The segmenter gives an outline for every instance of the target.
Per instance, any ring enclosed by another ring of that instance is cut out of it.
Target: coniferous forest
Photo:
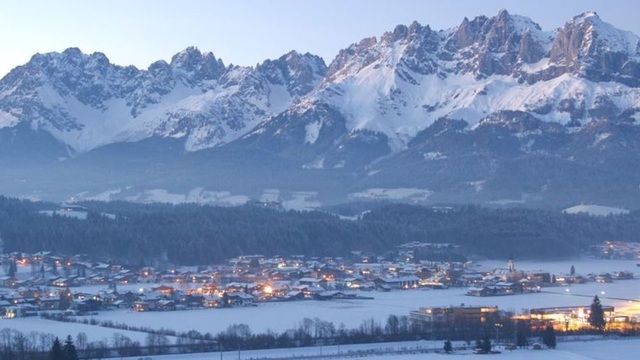
[[[199,205],[139,204],[123,202],[82,202],[89,211],[85,220],[56,215],[45,215],[38,211],[57,208],[57,204],[37,202],[0,197],[0,235],[4,252],[35,252],[45,250],[65,254],[86,254],[99,259],[116,259],[134,265],[150,264],[160,259],[169,263],[182,265],[215,263],[234,256],[250,254],[278,255],[343,256],[354,250],[370,251],[380,254],[395,250],[398,245],[414,241],[458,244],[463,253],[498,259],[513,257],[521,259],[558,259],[578,256],[592,245],[609,240],[640,241],[640,213],[603,217],[564,214],[558,211],[522,209],[491,209],[473,206],[451,208],[444,211],[427,207],[397,204],[370,204],[371,209],[354,220],[319,211],[285,211],[252,204],[236,207],[218,207]]]

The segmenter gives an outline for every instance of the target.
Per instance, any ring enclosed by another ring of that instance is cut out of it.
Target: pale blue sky
[[[227,64],[252,65],[269,58],[276,58],[291,50],[314,53],[323,57],[328,64],[339,50],[365,37],[378,36],[400,24],[408,25],[414,20],[438,30],[457,26],[465,16],[470,18],[480,15],[494,16],[503,7],[511,13],[529,16],[547,31],[561,26],[573,16],[589,10],[595,10],[603,20],[625,30],[640,34],[640,0],[532,0],[528,1],[484,0],[237,0],[230,1],[197,0],[112,0],[108,1],[84,0],[25,0],[21,1],[4,1],[0,3],[0,76],[4,76],[11,68],[26,63],[33,54],[64,50],[69,47],[79,47],[84,53],[103,52],[113,63],[146,69],[151,62],[161,59],[169,60],[173,54],[191,45],[213,53]]]

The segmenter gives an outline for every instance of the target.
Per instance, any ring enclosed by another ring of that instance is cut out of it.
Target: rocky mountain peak
[[[323,75],[327,67],[323,59],[319,56],[308,53],[302,54],[294,50],[280,57],[278,60],[286,64],[290,72],[296,72],[303,71],[308,68],[312,68],[313,71]]]
[[[531,63],[539,61],[544,56],[551,41],[551,35],[543,31],[538,24],[526,17],[510,14],[505,10],[501,10],[497,15],[491,18],[484,16],[479,16],[470,21],[466,17],[445,41],[444,49],[449,53],[448,58],[456,58],[464,60],[457,65],[455,72],[471,72],[480,78],[494,74],[507,75],[512,75],[521,63]]]
[[[72,47],[65,50],[61,53],[61,62],[68,64],[72,66],[77,66],[81,64],[86,59],[86,55],[84,55],[80,49],[76,47]]]
[[[268,81],[274,84],[285,85],[290,96],[302,96],[312,91],[319,81],[325,76],[327,69],[326,65],[321,57],[309,53],[301,54],[296,51],[292,51],[275,60],[266,60],[255,68],[257,72],[263,74],[267,77]]]
[[[393,31],[384,33],[380,41],[384,44],[390,44],[401,40],[405,40],[409,33],[409,28],[404,25],[397,25]]]
[[[588,11],[581,14],[574,16],[568,23],[575,24],[573,25],[578,25],[586,22],[592,24],[603,23],[603,22],[597,13],[598,12],[592,11]]]
[[[171,66],[177,68],[182,69],[186,71],[194,71],[203,59],[203,55],[200,50],[196,47],[190,46],[174,55],[173,56],[170,63]]]
[[[336,57],[334,59],[329,65],[327,71],[327,80],[331,81],[331,80],[339,71],[348,71],[345,67],[351,68],[355,66],[360,67],[366,66],[376,60],[376,56],[367,51],[378,43],[377,37],[369,37],[351,45],[345,49],[340,50]]]
[[[196,80],[214,80],[219,78],[225,71],[225,67],[222,61],[215,58],[215,56],[210,52],[202,53],[197,47],[187,47],[186,49],[174,55],[171,60],[170,65],[172,68],[184,71],[195,75]]]
[[[151,76],[156,77],[164,76],[173,74],[172,73],[172,67],[170,64],[163,60],[159,60],[155,62],[151,64],[150,64],[147,70]]]
[[[479,16],[470,21],[465,17],[460,25],[456,29],[453,34],[447,42],[446,47],[447,50],[454,52],[469,46],[477,42],[480,32],[484,25],[489,19],[485,16]]]
[[[92,68],[106,68],[110,65],[110,61],[109,60],[105,54],[100,52],[95,52],[89,56],[88,63],[87,67]]]
[[[506,10],[501,10],[497,16],[491,19],[486,25],[486,33],[484,42],[489,51],[496,52],[508,52],[513,51],[514,48],[518,43],[523,31],[529,27],[520,27],[516,26],[515,19],[510,16]]]
[[[634,86],[640,86],[637,78],[640,73],[638,54],[639,37],[630,32],[620,30],[605,22],[594,12],[588,12],[575,17],[564,25],[558,32],[552,45],[549,56],[551,63],[574,74],[586,77],[594,81],[609,81],[613,79]]]

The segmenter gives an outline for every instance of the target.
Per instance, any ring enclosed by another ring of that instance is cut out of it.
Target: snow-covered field
[[[628,214],[630,210],[620,208],[604,206],[596,205],[577,205],[563,210],[564,213],[573,214],[583,213],[596,216],[604,216],[613,215]]]
[[[88,200],[107,201],[124,200],[142,203],[170,203],[172,204],[195,203],[228,206],[235,206],[242,205],[249,201],[250,197],[240,194],[233,194],[228,191],[215,191],[207,190],[201,187],[194,188],[185,193],[173,193],[165,189],[135,189],[132,187],[108,190],[97,194],[91,194],[86,192],[75,195],[75,200]]]
[[[613,305],[616,309],[630,306],[629,299],[635,304],[640,298],[640,278],[607,284],[593,283],[563,287],[546,288],[542,293],[496,297],[473,297],[465,295],[466,289],[456,288],[441,290],[416,290],[389,292],[372,292],[365,295],[374,296],[373,300],[304,301],[275,303],[265,303],[255,307],[207,310],[198,310],[157,313],[150,312],[138,313],[127,311],[102,312],[98,315],[93,317],[100,321],[106,320],[138,326],[145,326],[153,328],[169,328],[179,331],[197,330],[203,333],[209,332],[213,334],[223,331],[231,324],[238,323],[247,324],[255,334],[270,330],[278,332],[297,327],[304,318],[318,318],[351,328],[357,327],[364,321],[372,318],[384,325],[389,315],[408,315],[410,311],[423,307],[471,305],[496,305],[502,309],[521,313],[525,309],[545,307],[589,305],[596,294],[600,297],[604,305]]]
[[[325,355],[332,354],[331,359],[344,359],[365,358],[371,360],[391,360],[458,359],[469,359],[470,351],[456,351],[452,354],[436,353],[393,354],[384,355],[364,354],[360,356],[352,356],[354,351],[371,350],[396,350],[420,347],[421,348],[442,349],[442,342],[421,341],[416,342],[357,345],[344,345],[339,348],[335,346],[289,349],[254,351],[230,352],[207,354],[194,354],[159,356],[152,356],[153,360],[191,360],[220,359],[226,360],[237,359],[282,358],[296,359],[302,356]],[[560,342],[555,350],[517,350],[511,351],[500,349],[503,353],[499,354],[482,355],[482,359],[506,360],[510,359],[541,360],[608,360],[612,359],[621,360],[637,359],[637,352],[640,347],[640,339],[613,339],[609,340],[579,341],[575,342]]]
[[[129,338],[133,341],[138,341],[144,345],[148,333],[114,329],[91,325],[78,323],[65,323],[43,319],[39,317],[25,317],[27,318],[9,319],[0,318],[0,329],[9,328],[19,331],[26,335],[33,331],[34,332],[52,334],[61,339],[66,338],[67,335],[74,337],[79,333],[84,332],[87,336],[89,342],[103,341],[108,344],[111,343],[114,334],[120,334]]]
[[[427,189],[407,188],[374,188],[359,192],[350,194],[349,198],[353,200],[369,200],[373,199],[380,200],[407,200],[413,202],[422,202],[427,200],[433,193],[433,191]]]
[[[297,327],[304,318],[317,318],[333,322],[338,326],[342,323],[348,328],[358,327],[364,321],[372,318],[384,325],[389,315],[408,315],[410,311],[429,306],[496,305],[501,309],[520,312],[524,309],[559,306],[589,305],[596,294],[600,297],[604,305],[611,305],[618,309],[628,308],[631,316],[640,316],[638,306],[640,299],[640,279],[616,281],[612,283],[590,283],[565,287],[547,287],[541,293],[496,297],[473,297],[465,295],[466,288],[453,288],[441,290],[414,290],[386,292],[368,292],[362,294],[375,299],[369,300],[300,301],[296,302],[264,303],[255,307],[140,313],[127,310],[103,311],[90,317],[99,321],[108,320],[118,323],[157,329],[164,328],[181,332],[191,330],[214,334],[225,330],[229,325],[243,323],[248,325],[255,334],[272,330],[278,332]],[[86,333],[90,341],[110,339],[115,332],[143,342],[147,334],[80,324],[54,322],[38,318],[0,319],[0,328],[9,327],[25,332],[33,330],[52,333],[58,336],[74,335],[81,331]],[[516,268],[534,270],[543,269],[556,274],[568,273],[572,264],[580,274],[621,271],[625,270],[637,273],[640,269],[634,261],[577,260],[570,262],[521,262],[516,264]],[[485,261],[477,269],[487,268],[506,267],[505,261]],[[105,287],[95,286],[90,288],[73,289],[73,291],[95,291]],[[118,288],[122,291],[139,289],[139,284]]]

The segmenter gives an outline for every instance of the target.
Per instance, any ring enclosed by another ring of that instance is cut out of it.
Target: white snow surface
[[[289,198],[283,200],[282,205],[285,209],[289,210],[308,211],[314,210],[322,206],[322,203],[316,200],[318,193],[316,192],[310,192],[298,191],[291,194]]]
[[[320,156],[315,159],[309,162],[302,165],[303,170],[304,169],[323,169],[324,167],[324,157]]]
[[[442,350],[443,341],[432,341],[420,340],[414,342],[382,343],[316,347],[249,351],[217,353],[153,356],[154,360],[181,360],[238,359],[239,355],[242,359],[267,359],[272,358],[279,359],[288,358],[292,359],[320,355],[331,355],[331,359],[345,359],[364,358],[374,360],[387,360],[464,359],[475,358],[477,355],[472,355],[470,350],[457,350],[450,354],[441,353],[418,353],[378,355],[373,352],[378,351],[425,349]],[[509,351],[499,347],[501,354],[482,355],[482,358],[492,359],[553,360],[629,360],[636,359],[637,350],[640,346],[640,339],[603,339],[599,338],[582,341],[563,342],[560,338],[557,348],[553,350],[535,350],[529,349]],[[452,342],[454,347],[463,346],[462,342]],[[355,351],[363,351],[362,355],[355,355]],[[126,358],[124,359],[138,360],[138,358]]]
[[[185,194],[171,193],[164,189],[157,189],[147,190],[142,193],[126,198],[130,201],[146,203],[171,203],[173,204],[188,203],[215,204],[240,205],[244,204],[250,200],[249,196],[241,195],[234,195],[227,191],[208,191],[201,188],[195,188]]]
[[[187,331],[193,329],[203,332],[217,333],[223,331],[231,324],[243,323],[249,325],[253,332],[265,332],[269,330],[280,332],[297,327],[305,317],[330,321],[337,325],[342,323],[348,328],[358,327],[362,322],[372,318],[383,325],[389,315],[406,315],[420,307],[459,306],[460,304],[485,306],[496,305],[501,309],[517,312],[533,308],[564,306],[576,306],[589,305],[594,295],[598,295],[604,305],[613,305],[617,311],[627,307],[640,296],[640,280],[636,279],[605,284],[595,283],[565,287],[544,288],[542,293],[494,297],[474,297],[465,295],[467,288],[453,288],[442,290],[415,290],[384,292],[364,292],[359,294],[373,297],[373,300],[359,300],[305,301],[260,304],[256,307],[204,310],[195,310],[155,313],[151,312],[139,313],[121,310],[100,313],[92,318],[154,328],[169,327],[177,331]],[[576,261],[557,265],[563,273],[568,273],[570,266],[575,265],[577,273],[590,272],[600,273],[588,267],[588,262]],[[543,266],[550,264],[530,263],[521,263],[518,267],[530,266],[530,270],[548,269]],[[604,267],[610,272],[629,269],[629,266],[616,266],[615,262]],[[506,267],[506,263],[502,262],[495,267]],[[636,262],[630,262],[633,268]],[[636,318],[640,314],[632,313]]]
[[[41,214],[45,214],[51,216],[55,215],[79,219],[82,220],[86,220],[87,216],[87,212],[77,211],[72,211],[50,210],[44,210],[46,211],[42,211],[38,212]]]
[[[581,285],[563,286],[543,288],[541,293],[494,297],[473,297],[465,295],[467,288],[452,288],[441,290],[413,290],[385,292],[360,292],[359,295],[372,296],[373,300],[304,301],[260,304],[256,307],[136,313],[126,310],[104,311],[88,317],[100,320],[111,320],[115,322],[157,329],[164,328],[179,331],[197,330],[201,332],[215,334],[225,330],[231,324],[246,323],[254,333],[264,332],[270,329],[278,332],[297,327],[305,317],[331,321],[338,325],[342,323],[348,328],[358,327],[364,320],[373,319],[383,325],[389,315],[408,315],[410,311],[423,307],[471,305],[498,306],[502,309],[520,312],[526,309],[545,307],[589,305],[594,295],[598,295],[604,305],[614,306],[617,311],[628,311],[629,316],[640,317],[636,299],[640,298],[640,279],[622,280],[611,283],[589,283]],[[62,337],[82,331],[88,335],[90,341],[112,338],[113,333],[119,333],[144,343],[147,334],[73,323],[63,323],[37,318],[18,318],[9,320],[0,318],[0,328],[13,328],[27,333],[33,330],[52,333],[57,336]],[[598,274],[603,272],[630,271],[638,275],[639,269],[635,261],[617,260],[576,259],[571,261],[555,262],[516,261],[516,270],[547,270],[553,274],[568,274],[572,265],[578,274]],[[539,352],[555,359],[557,354],[565,356],[583,347],[561,342],[558,350]],[[482,261],[477,265],[478,271],[507,267],[506,260],[494,261]],[[119,286],[120,291],[137,291],[141,287],[151,287],[155,284],[134,284]],[[80,288],[71,288],[73,292],[95,292],[107,286],[88,286]],[[629,350],[623,341],[615,342],[615,351]],[[610,359],[610,357],[592,357],[565,357],[569,359]],[[519,351],[512,354],[523,356],[531,352]],[[503,351],[501,357],[516,356]],[[637,347],[640,341],[636,339],[633,344]],[[601,346],[609,342],[596,342]],[[617,357],[624,360],[630,357]],[[589,347],[590,342],[583,345]],[[178,359],[169,357],[163,359]]]
[[[262,194],[260,198],[260,201],[265,202],[276,202],[280,200],[280,190],[278,189],[264,189]]]
[[[428,152],[423,154],[425,160],[440,160],[445,159],[448,157],[440,152]]]
[[[315,121],[305,125],[305,144],[314,144],[318,138],[319,134],[322,124],[320,121]]]
[[[627,109],[635,107],[640,96],[640,89],[634,89],[618,83],[593,82],[568,74],[546,81],[540,81],[533,84],[520,83],[513,77],[496,75],[476,80],[472,74],[450,75],[443,79],[436,75],[414,75],[417,85],[406,82],[387,66],[374,63],[362,69],[356,74],[344,75],[315,95],[339,109],[347,117],[347,131],[366,129],[385,134],[393,151],[400,151],[406,148],[409,141],[439,118],[446,117],[466,120],[473,129],[479,120],[491,113],[506,110],[531,111],[551,104],[553,110],[544,115],[536,114],[541,120],[560,123],[565,126],[571,119],[569,112],[558,111],[560,102],[578,103],[584,101],[586,109],[583,120],[588,121],[588,110],[596,108],[600,98],[610,98],[618,109]]]
[[[31,332],[36,332],[52,334],[63,340],[68,334],[74,338],[78,333],[83,332],[87,335],[88,342],[103,341],[110,345],[114,334],[120,334],[128,337],[133,341],[138,341],[144,345],[147,334],[143,332],[139,332],[108,328],[79,323],[63,323],[38,317],[25,317],[27,318],[9,319],[0,318],[0,329],[9,328],[17,330],[27,335]]]
[[[184,193],[171,192],[165,189],[135,189],[128,187],[126,188],[112,189],[96,194],[78,194],[77,199],[105,201],[124,200],[143,203],[170,203],[175,204],[188,203],[192,203],[233,206],[246,204],[250,199],[248,196],[240,194],[233,194],[228,191],[214,191],[205,189],[201,187],[196,187]]]
[[[596,216],[602,216],[615,215],[628,214],[629,210],[621,208],[605,206],[597,205],[587,205],[581,204],[563,210],[564,213],[573,214],[583,213]]]
[[[19,121],[18,118],[11,114],[3,111],[0,111],[0,128],[11,127],[15,126]]]
[[[359,192],[349,194],[349,198],[353,200],[405,200],[413,202],[422,202],[427,200],[433,193],[433,191],[427,189],[411,188],[374,188]]]

